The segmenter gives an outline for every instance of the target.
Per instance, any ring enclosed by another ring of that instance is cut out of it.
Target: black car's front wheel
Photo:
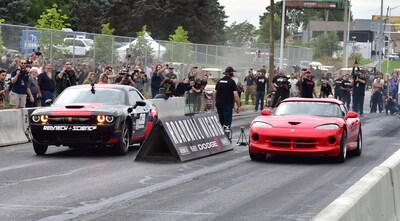
[[[48,146],[46,145],[42,145],[33,143],[33,147],[36,154],[39,155],[44,155],[46,152],[48,148]]]
[[[114,149],[116,154],[119,155],[124,155],[128,152],[129,148],[129,146],[130,136],[128,127],[125,123],[122,128],[122,130],[119,141],[115,144]]]

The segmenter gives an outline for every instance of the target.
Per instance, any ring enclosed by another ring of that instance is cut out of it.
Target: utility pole
[[[270,29],[269,44],[269,67],[268,86],[268,91],[271,92],[273,91],[272,81],[275,76],[274,69],[274,13],[275,9],[274,0],[270,0],[270,24],[269,31]]]
[[[345,68],[349,67],[348,66],[347,46],[348,36],[348,29],[347,31],[348,26],[347,24],[348,20],[347,17],[349,16],[348,13],[348,0],[345,0],[344,2],[345,6],[344,11],[344,18],[343,25],[344,23],[343,36],[343,55],[342,66]]]
[[[381,7],[380,18],[378,28],[378,39],[377,37],[378,44],[377,42],[378,48],[377,52],[378,58],[378,63],[376,65],[376,69],[377,71],[381,71],[381,64],[383,49],[382,51],[383,46],[382,44],[384,39],[382,39],[383,35],[382,29],[383,15],[383,0],[381,0]]]

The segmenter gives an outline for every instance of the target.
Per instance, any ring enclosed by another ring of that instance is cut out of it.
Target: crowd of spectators
[[[48,99],[54,100],[62,91],[71,86],[82,84],[116,84],[129,85],[135,87],[147,98],[160,98],[167,99],[173,96],[187,96],[187,102],[193,110],[201,111],[204,106],[203,104],[202,93],[207,84],[208,74],[191,65],[170,63],[164,64],[155,62],[145,65],[139,57],[133,61],[127,60],[123,63],[119,63],[115,65],[111,65],[104,62],[96,63],[91,58],[65,59],[59,59],[54,61],[48,60],[42,52],[40,55],[33,53],[27,57],[21,54],[13,57],[7,55],[1,56],[0,67],[0,108],[3,109],[7,100],[12,108],[18,108],[44,106],[49,105]]]

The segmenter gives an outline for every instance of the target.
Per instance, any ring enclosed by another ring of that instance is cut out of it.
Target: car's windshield
[[[101,88],[95,88],[95,92],[93,94],[90,88],[67,88],[57,99],[53,105],[59,105],[75,103],[102,103],[114,105],[119,104],[125,104],[125,93],[121,90],[117,89]]]
[[[289,115],[311,115],[329,117],[340,117],[344,116],[344,114],[340,109],[339,105],[333,103],[315,102],[285,102],[281,104],[280,104],[275,113],[276,116]]]

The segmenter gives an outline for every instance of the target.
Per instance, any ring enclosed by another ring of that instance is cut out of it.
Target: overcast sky
[[[227,20],[227,24],[229,25],[235,21],[238,23],[244,22],[246,20],[255,26],[259,28],[259,17],[266,11],[265,8],[269,6],[270,0],[219,0],[220,4],[221,5],[225,6],[225,11],[227,16],[230,16]],[[351,9],[353,13],[355,19],[371,19],[373,15],[380,15],[381,1],[379,0],[351,0],[352,7]],[[394,8],[395,7],[400,6],[400,0],[383,0],[383,13],[385,16],[388,7]],[[400,7],[392,10],[391,13],[392,16],[400,16]]]

